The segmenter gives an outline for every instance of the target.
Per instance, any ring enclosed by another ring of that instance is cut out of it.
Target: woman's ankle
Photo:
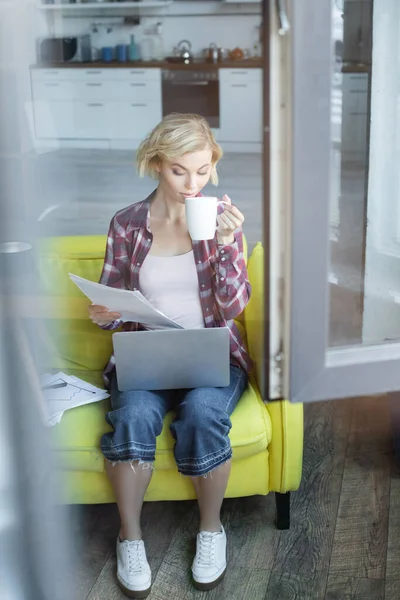
[[[199,529],[199,531],[205,531],[213,533],[218,533],[221,531],[222,525],[220,521],[212,520],[200,520]]]
[[[140,527],[134,526],[123,527],[121,526],[119,533],[119,537],[120,541],[138,541],[142,539],[142,532]]]

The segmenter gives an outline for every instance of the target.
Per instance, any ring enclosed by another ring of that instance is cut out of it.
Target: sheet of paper
[[[110,311],[120,313],[123,321],[129,321],[136,322],[159,329],[182,329],[184,328],[153,307],[143,295],[138,291],[133,291],[118,289],[96,283],[90,281],[70,273],[69,275],[71,279],[79,288],[93,303],[107,307]]]
[[[52,426],[60,422],[64,412],[75,407],[102,400],[109,397],[109,393],[105,389],[97,387],[77,377],[68,375],[62,372],[54,374],[43,374],[41,378],[42,392],[46,401],[48,416],[47,425]],[[67,386],[53,388],[53,387],[65,382]]]

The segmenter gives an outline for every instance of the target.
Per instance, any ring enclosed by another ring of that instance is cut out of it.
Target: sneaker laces
[[[219,533],[205,532],[199,532],[199,541],[197,545],[197,549],[196,562],[202,565],[207,566],[214,564],[215,560],[215,555],[216,537]]]
[[[146,562],[143,550],[143,545],[138,541],[126,541],[127,557],[127,562],[128,572],[131,574],[137,572],[141,572],[144,567]]]

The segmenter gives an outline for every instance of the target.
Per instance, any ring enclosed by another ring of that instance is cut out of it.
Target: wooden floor
[[[274,496],[233,499],[224,502],[222,519],[228,535],[228,569],[224,582],[212,592],[198,592],[191,586],[190,565],[193,556],[197,523],[197,510],[195,502],[166,502],[145,504],[143,514],[143,529],[147,552],[153,575],[153,587],[149,600],[186,600],[206,598],[210,600],[400,600],[400,479],[393,460],[388,398],[376,398],[312,404],[305,407],[306,418],[303,479],[300,490],[292,495],[292,525],[290,531],[278,532],[274,525]],[[71,523],[77,541],[76,562],[77,600],[115,600],[124,598],[115,583],[115,544],[119,523],[115,505],[71,507]]]

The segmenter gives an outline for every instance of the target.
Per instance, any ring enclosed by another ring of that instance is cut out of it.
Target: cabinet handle
[[[134,70],[136,71],[130,71],[130,74],[133,75],[141,75],[145,74],[145,71],[140,71]]]
[[[175,86],[182,86],[186,87],[195,86],[208,86],[210,82],[208,81],[172,81],[171,84]]]
[[[44,71],[44,74],[47,75],[57,75],[60,73],[57,71]]]
[[[91,71],[86,71],[87,76],[88,75],[101,74],[101,71],[97,70],[89,70]]]
[[[247,84],[231,84],[231,87],[241,87],[246,88],[248,87]]]
[[[101,103],[90,103],[86,106],[91,107],[101,107],[104,105]]]
[[[144,103],[134,103],[130,105],[133,107],[145,107],[148,105]]]
[[[286,0],[276,0],[278,17],[279,25],[278,33],[282,36],[286,35],[290,30],[290,25],[287,14],[286,5]]]
[[[359,112],[353,111],[355,112],[349,112],[348,114],[351,116],[367,116],[367,112]]]
[[[102,85],[102,83],[87,83],[86,86],[91,87],[101,87]]]
[[[135,87],[145,87],[146,85],[146,83],[130,83],[130,86]]]
[[[232,73],[230,74],[237,75],[247,75],[248,73],[248,71],[243,71],[235,70],[230,72]]]
[[[47,87],[58,87],[59,85],[60,84],[55,82],[53,83],[48,82],[44,84]]]

